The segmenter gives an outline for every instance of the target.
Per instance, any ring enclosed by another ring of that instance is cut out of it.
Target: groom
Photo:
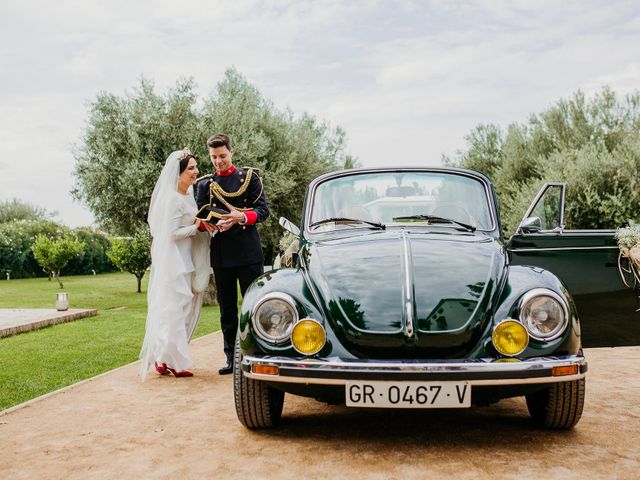
[[[264,221],[269,216],[269,212],[262,182],[257,172],[250,168],[237,168],[232,161],[234,151],[229,137],[224,134],[218,134],[208,138],[207,145],[215,173],[203,176],[198,180],[196,189],[198,209],[205,205],[230,211],[212,228],[217,232],[211,240],[211,259],[217,290],[217,298],[220,308],[226,363],[219,371],[220,375],[231,374],[233,369],[233,353],[238,325],[238,310],[237,283],[243,295],[253,280],[263,273],[264,259],[259,235],[256,224]]]

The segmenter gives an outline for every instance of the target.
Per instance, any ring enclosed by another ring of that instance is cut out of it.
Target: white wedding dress
[[[154,362],[166,364],[177,371],[188,370],[192,365],[188,345],[199,318],[203,296],[210,272],[209,255],[209,245],[210,235],[206,232],[199,232],[194,222],[197,206],[190,186],[186,196],[177,192],[177,173],[179,169],[176,160],[175,178],[163,178],[164,170],[154,190],[149,213],[149,222],[153,238],[151,250],[152,261],[148,292],[148,310],[145,336],[140,356],[142,361],[141,376],[143,381],[150,370],[155,370]],[[165,167],[172,173],[173,166],[169,164],[170,156]],[[169,188],[163,188],[163,181],[167,183]],[[195,280],[199,274],[201,280]]]

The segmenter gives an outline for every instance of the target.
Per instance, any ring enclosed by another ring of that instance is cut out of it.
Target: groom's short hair
[[[207,142],[208,147],[215,148],[222,147],[226,147],[230,152],[232,149],[231,144],[231,140],[229,136],[225,134],[216,134],[208,139]]]

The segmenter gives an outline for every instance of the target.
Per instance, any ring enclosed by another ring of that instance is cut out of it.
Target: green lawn
[[[0,410],[4,409],[43,394],[137,360],[144,335],[146,315],[146,290],[148,275],[144,279],[141,294],[136,293],[136,278],[125,273],[63,277],[64,291],[69,294],[70,308],[97,308],[99,315],[0,339]],[[55,308],[55,293],[61,291],[56,281],[49,282],[46,278],[0,281],[0,308]],[[204,307],[195,337],[219,330],[219,308],[210,306]]]

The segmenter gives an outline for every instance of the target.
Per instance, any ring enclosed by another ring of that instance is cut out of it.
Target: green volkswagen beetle
[[[308,186],[300,228],[283,218],[280,224],[299,238],[291,267],[275,269],[258,278],[246,293],[241,310],[234,368],[234,391],[237,416],[248,429],[275,427],[281,418],[285,393],[315,398],[330,403],[343,402],[349,407],[376,408],[467,408],[474,404],[489,404],[508,397],[525,396],[533,422],[547,428],[570,429],[580,420],[584,403],[587,363],[582,353],[581,326],[573,293],[579,293],[586,303],[598,295],[629,301],[608,263],[618,255],[612,232],[576,233],[563,231],[564,185],[545,185],[509,243],[502,238],[498,205],[493,186],[483,174],[468,170],[448,168],[378,168],[335,172],[315,178]],[[590,281],[571,267],[581,261],[600,279]],[[593,337],[607,344],[599,330],[595,327]]]

